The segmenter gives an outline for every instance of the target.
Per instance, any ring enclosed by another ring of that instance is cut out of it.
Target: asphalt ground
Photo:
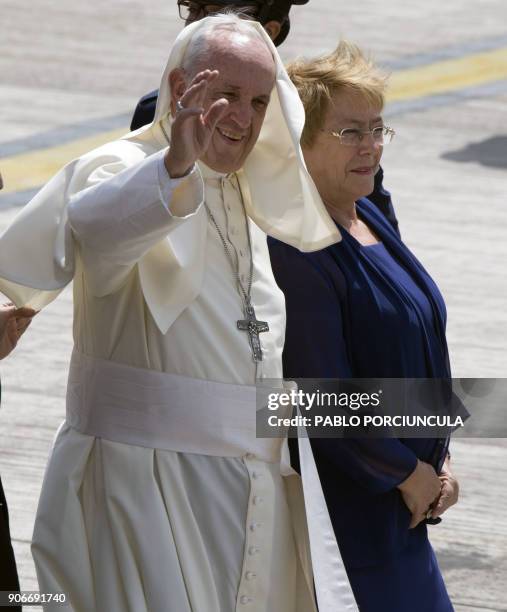
[[[311,0],[309,6],[293,8],[292,33],[281,49],[284,59],[332,50],[341,35],[366,48],[394,76],[385,120],[397,130],[396,140],[384,151],[385,184],[392,192],[404,239],[432,274],[446,298],[448,313],[448,338],[455,377],[505,377],[507,368],[507,211],[506,207],[507,149],[507,6],[504,0],[429,0],[423,4],[391,0],[385,4],[366,0],[356,5],[330,0]],[[138,97],[157,86],[171,44],[182,24],[176,16],[175,1],[114,0],[105,5],[95,0],[79,4],[53,0],[2,0],[0,11],[0,166],[6,187],[0,196],[0,228],[4,228],[42,183],[71,158],[125,131]],[[3,401],[0,423],[0,470],[10,504],[14,542],[23,589],[37,589],[28,545],[39,491],[52,438],[63,417],[66,369],[71,346],[71,298],[68,292],[39,315],[13,356],[1,364]],[[503,438],[460,440],[453,443],[453,463],[461,482],[461,501],[430,534],[457,611],[507,611],[507,444]]]

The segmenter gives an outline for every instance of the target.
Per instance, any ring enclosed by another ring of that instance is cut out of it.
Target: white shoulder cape
[[[18,305],[29,305],[37,309],[49,304],[72,279],[74,274],[74,243],[67,217],[67,207],[73,195],[137,163],[168,145],[161,126],[169,133],[170,123],[168,116],[170,96],[168,74],[180,64],[186,48],[192,37],[211,17],[184,28],[176,40],[161,81],[160,92],[154,122],[114,142],[109,143],[67,164],[24,208],[0,238],[0,290]],[[273,55],[277,68],[276,81],[259,139],[238,176],[244,196],[248,215],[266,233],[303,251],[318,250],[340,240],[340,234],[328,213],[306,168],[299,143],[305,119],[303,106],[274,46],[260,24],[251,23],[263,36]],[[203,249],[189,248],[202,238],[206,222],[205,213],[199,211],[142,257],[138,264],[143,295],[160,330],[163,334],[182,311],[199,293],[203,269]]]

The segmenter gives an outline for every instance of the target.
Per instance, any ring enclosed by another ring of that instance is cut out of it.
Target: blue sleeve
[[[341,270],[335,264],[326,270],[318,254],[303,254],[291,247],[270,239],[269,244],[272,267],[277,283],[285,295],[287,318],[286,336],[283,358],[284,375],[288,378],[351,378],[352,374],[343,329],[343,312],[340,297],[345,291],[345,282]],[[338,470],[371,492],[380,493],[393,489],[410,475],[416,466],[417,456],[398,439],[312,438],[311,442],[320,471]],[[295,468],[299,467],[296,457]]]
[[[275,279],[285,296],[287,322],[283,359],[284,375],[293,378],[350,378],[351,374],[344,338],[340,303],[335,285],[336,282],[342,282],[344,291],[344,279],[329,277],[315,259],[315,254],[304,254],[279,242],[269,240],[270,256]],[[342,274],[337,267],[337,273]]]
[[[330,470],[337,470],[372,494],[381,494],[392,490],[405,480],[414,470],[417,464],[417,458],[414,452],[397,439],[391,438],[363,439],[354,438],[311,438],[311,443],[321,478],[329,482],[330,478]]]

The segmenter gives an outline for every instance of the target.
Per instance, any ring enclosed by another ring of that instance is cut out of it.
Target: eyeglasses
[[[225,9],[232,10],[240,16],[246,19],[257,19],[257,9],[253,6],[233,6],[225,4],[218,5],[216,4],[187,0],[178,0],[178,9],[180,18],[187,22],[187,21],[192,22],[221,11]]]
[[[341,144],[348,146],[359,146],[366,135],[371,135],[375,144],[384,146],[390,143],[395,135],[395,131],[391,128],[387,126],[379,126],[369,130],[361,130],[357,128],[347,128],[343,129],[338,132],[334,131],[320,130],[339,139]]]

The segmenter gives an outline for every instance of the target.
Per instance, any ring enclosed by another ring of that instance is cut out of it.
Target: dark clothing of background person
[[[284,377],[293,378],[451,378],[445,334],[446,314],[444,301],[435,283],[374,205],[365,198],[356,202],[358,215],[381,241],[364,247],[341,226],[342,241],[318,252],[305,253],[273,239],[268,240],[275,279],[285,295],[287,316],[286,338],[283,356]],[[411,515],[397,487],[414,471],[418,459],[432,464],[438,474],[445,458],[448,441],[428,438],[400,439],[311,438],[311,443],[333,525],[345,566],[361,612],[452,612],[452,607],[423,523],[409,530]],[[297,454],[291,443],[291,458],[297,466]]]
[[[0,591],[19,591],[19,584],[13,551],[10,538],[8,509],[0,477]],[[10,606],[9,610],[14,610]]]
[[[14,554],[11,543],[9,525],[8,509],[2,483],[0,477],[0,591],[19,591],[19,583]],[[21,612],[21,607],[8,607],[0,606],[0,610],[7,610]],[[1,386],[0,388],[0,399],[1,397]]]
[[[1,479],[0,477],[0,591],[19,591],[19,583],[14,554],[11,543],[8,510]],[[0,606],[0,610],[8,610],[12,612],[21,612],[21,606],[10,607]],[[0,405],[1,403],[1,382],[0,384]]]
[[[134,131],[145,125],[149,124],[153,121],[155,114],[155,110],[159,92],[159,90],[157,89],[145,95],[138,102],[131,120],[130,130]]]

